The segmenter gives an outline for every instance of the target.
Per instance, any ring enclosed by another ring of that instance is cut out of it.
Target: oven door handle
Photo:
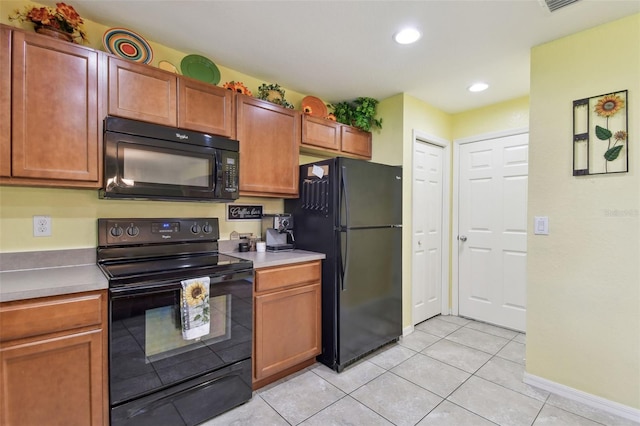
[[[170,281],[154,282],[155,283],[128,286],[114,287],[109,289],[111,297],[121,297],[134,295],[158,293],[173,290],[181,289],[181,281],[171,280]],[[220,275],[206,275],[210,277],[210,286],[223,282],[252,279],[253,275],[253,270],[247,270],[243,271],[237,271]]]
[[[242,371],[242,367],[238,364],[230,366],[221,376],[219,372],[205,374],[202,378],[202,382],[194,386],[190,387],[184,386],[176,391],[167,395],[160,396],[156,399],[150,401],[144,398],[135,406],[127,410],[127,421],[133,418],[146,413],[168,403],[172,403],[176,400],[181,398],[186,395],[195,393],[213,385],[222,380],[228,379],[230,377],[237,376]]]

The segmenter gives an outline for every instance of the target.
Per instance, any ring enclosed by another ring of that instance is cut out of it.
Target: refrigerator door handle
[[[344,254],[342,251],[342,236],[340,242],[341,278],[341,290],[346,291],[345,276],[346,278],[348,272],[349,234],[350,232],[348,227],[350,223],[349,204],[345,201],[348,200],[347,183],[347,168],[344,166],[341,167],[341,178],[340,183],[341,187],[339,204],[340,208],[339,224],[341,232],[344,232],[345,244]],[[345,224],[342,223],[342,208],[344,208],[345,214]]]
[[[341,290],[346,292],[346,282],[345,277],[347,276],[349,263],[348,264],[349,242],[349,231],[348,229],[345,231],[341,231],[339,239],[339,250],[340,268],[340,272]],[[343,254],[342,247],[342,242],[343,234],[345,239],[345,248]]]
[[[339,202],[340,210],[339,215],[340,224],[339,222],[340,227],[348,227],[350,223],[349,203],[346,201],[349,199],[347,189],[347,168],[342,165],[341,182],[340,204]],[[342,211],[343,207],[345,212],[345,224],[342,223]]]

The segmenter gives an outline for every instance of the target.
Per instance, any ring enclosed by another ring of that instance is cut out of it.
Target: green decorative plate
[[[185,56],[182,60],[180,66],[183,75],[211,84],[216,85],[220,82],[220,71],[214,63],[205,57],[193,54]]]

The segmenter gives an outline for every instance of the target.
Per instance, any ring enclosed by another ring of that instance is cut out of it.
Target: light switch
[[[548,235],[549,233],[549,226],[548,217],[546,216],[535,216],[534,219],[534,234],[541,235]]]

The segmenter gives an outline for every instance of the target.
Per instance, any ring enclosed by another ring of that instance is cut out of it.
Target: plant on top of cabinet
[[[373,98],[367,97],[360,97],[352,101],[345,101],[329,105],[334,111],[335,118],[338,122],[352,126],[367,132],[373,127],[382,129],[382,118],[376,119],[376,108],[379,101]]]
[[[285,91],[281,88],[279,84],[261,84],[258,89],[258,99],[265,100],[270,102],[284,107],[289,109],[293,109],[293,105],[286,101],[285,96]]]
[[[22,12],[18,9],[14,10],[14,15],[9,15],[9,20],[23,22],[28,21],[34,23],[36,32],[76,43],[88,41],[86,34],[83,27],[84,21],[72,6],[59,2],[55,9],[51,7],[26,6]]]

